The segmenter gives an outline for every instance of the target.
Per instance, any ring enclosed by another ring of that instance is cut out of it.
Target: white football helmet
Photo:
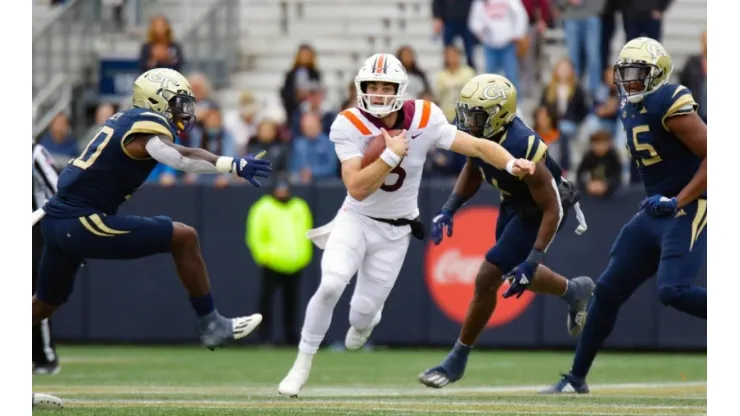
[[[376,117],[383,117],[401,108],[405,99],[405,93],[408,83],[408,77],[405,69],[402,64],[394,55],[380,53],[373,55],[364,61],[362,66],[355,77],[355,85],[357,93],[357,107]],[[384,82],[397,84],[395,95],[367,94],[365,84],[370,82]],[[371,98],[383,97],[384,99],[382,104],[373,103]]]

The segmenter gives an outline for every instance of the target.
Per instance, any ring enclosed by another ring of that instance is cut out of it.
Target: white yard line
[[[382,388],[361,386],[346,386],[306,387],[300,397],[331,397],[335,396],[352,397],[375,396],[404,396],[408,397],[421,396],[439,396],[473,394],[492,394],[535,393],[547,387],[546,385],[495,386],[452,386],[440,389],[427,388],[421,385],[417,387],[386,387]],[[218,394],[242,394],[251,396],[272,395],[276,394],[277,387],[255,386],[157,386],[126,385],[68,386],[34,384],[34,389],[38,391],[45,391],[62,394],[139,394],[143,395],[162,394],[197,394],[201,395]],[[633,383],[598,384],[590,385],[592,393],[639,389],[643,390],[702,387],[706,387],[706,380],[697,382]],[[631,397],[644,397],[642,396],[627,396]]]

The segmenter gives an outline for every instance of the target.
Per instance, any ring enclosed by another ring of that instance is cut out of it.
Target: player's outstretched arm
[[[353,157],[342,162],[342,178],[350,196],[357,200],[362,201],[378,189],[384,182],[386,177],[401,161],[403,156],[405,156],[408,149],[408,139],[405,138],[405,130],[399,135],[394,137],[390,137],[385,129],[381,129],[386,141],[386,150],[382,153],[378,159],[364,168],[361,167],[362,161],[362,157]]]
[[[480,139],[459,130],[455,133],[455,138],[450,147],[452,151],[472,157],[479,158],[501,170],[505,170],[511,174],[520,177],[529,174],[533,174],[535,170],[535,164],[525,159],[516,159],[504,148],[497,143],[490,140]]]
[[[543,162],[538,162],[534,174],[524,177],[523,180],[528,185],[531,195],[542,211],[543,215],[540,226],[537,238],[533,247],[533,252],[544,254],[556,235],[560,223],[564,214],[563,209],[558,197],[558,188],[554,178]]]
[[[468,158],[466,163],[459,176],[453,191],[441,211],[446,211],[453,215],[460,208],[471,198],[476,194],[480,187],[482,182],[482,176],[476,170],[474,163]]]
[[[702,163],[692,179],[682,190],[676,197],[679,209],[689,204],[703,194],[707,189],[707,130],[706,125],[696,112],[692,111],[692,113],[670,117],[666,120],[665,126],[677,136],[694,154],[702,159]]]
[[[175,144],[167,139],[162,140],[157,136],[148,135],[137,137],[126,145],[127,151],[134,157],[151,157],[159,162],[181,171],[193,173],[228,173],[235,172],[241,177],[245,178],[256,187],[261,187],[260,183],[253,178],[257,177],[267,178],[272,169],[271,162],[261,159],[262,154],[256,157],[236,158],[215,155],[203,149],[189,148]]]

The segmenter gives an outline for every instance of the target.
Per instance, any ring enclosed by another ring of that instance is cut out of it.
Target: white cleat
[[[310,373],[310,369],[299,369],[294,367],[282,381],[278,387],[278,393],[281,395],[296,398],[300,391],[307,381]]]
[[[246,337],[256,329],[262,321],[263,318],[261,314],[255,314],[245,317],[234,318],[230,321],[232,321],[233,336],[235,340],[237,340]]]
[[[345,345],[346,349],[351,351],[360,349],[365,345],[375,326],[377,326],[381,319],[382,314],[379,312],[375,317],[372,322],[370,328],[362,332],[355,329],[354,327],[350,326],[345,339]]]
[[[37,409],[61,409],[64,407],[63,400],[54,396],[46,394],[40,393],[32,393],[33,399],[33,403],[32,408]]]
[[[278,393],[281,395],[293,398],[297,397],[300,391],[308,380],[310,374],[313,356],[313,354],[299,353],[293,366],[287,375],[278,386]]]

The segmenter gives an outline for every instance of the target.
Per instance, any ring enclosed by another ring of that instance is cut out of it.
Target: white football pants
[[[410,241],[410,226],[396,227],[347,210],[342,208],[329,226],[329,233],[321,262],[322,274],[320,285],[308,304],[299,347],[300,352],[311,354],[316,353],[330,325],[333,311],[345,288],[356,272],[358,279],[351,302],[349,318],[350,325],[360,332],[369,329],[375,316],[380,313],[401,269]],[[319,247],[323,246],[314,238]]]

